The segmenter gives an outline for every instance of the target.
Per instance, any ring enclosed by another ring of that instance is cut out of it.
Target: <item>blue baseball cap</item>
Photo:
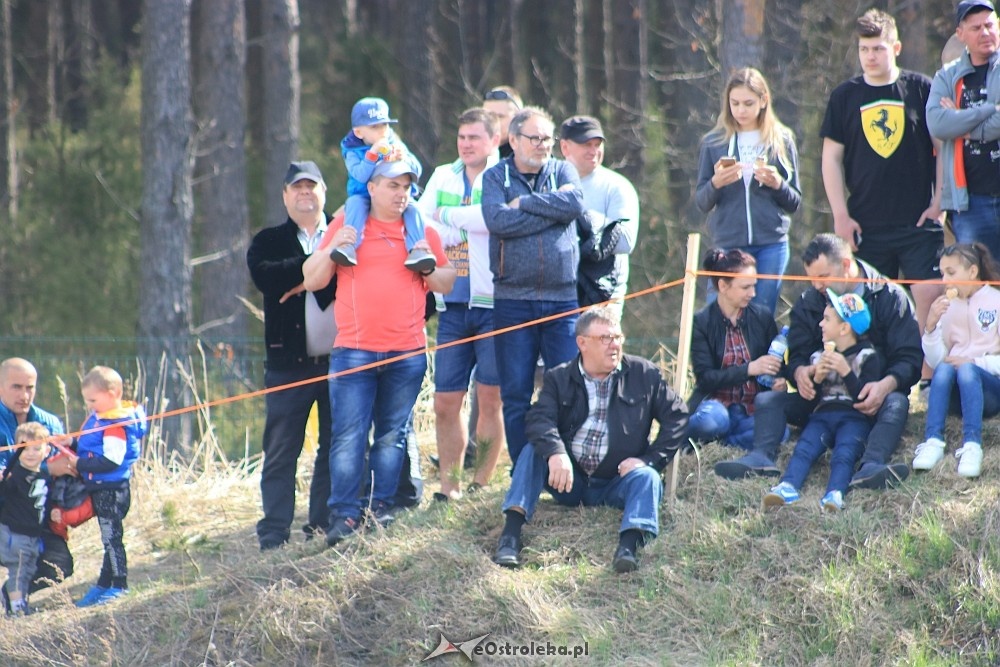
[[[352,127],[357,127],[373,125],[383,123],[397,123],[398,120],[389,118],[389,108],[387,102],[381,98],[369,97],[365,97],[356,102],[352,110],[351,119]]]
[[[827,289],[827,294],[831,304],[840,318],[846,322],[857,335],[862,335],[869,330],[871,322],[870,310],[861,296],[852,292],[839,296],[830,289]]]
[[[411,181],[414,182],[419,178],[413,167],[404,160],[397,160],[393,161],[380,161],[373,170],[372,177],[379,176],[390,178],[394,178],[406,174],[412,175]]]

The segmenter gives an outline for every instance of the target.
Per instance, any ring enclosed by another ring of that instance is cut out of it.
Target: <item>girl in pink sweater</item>
[[[922,341],[926,362],[935,369],[930,388],[924,441],[917,446],[912,466],[914,470],[929,470],[942,460],[945,448],[944,435],[945,418],[949,412],[962,415],[964,445],[955,452],[959,460],[957,471],[960,476],[972,478],[979,476],[982,462],[982,419],[1000,413],[1000,335],[997,328],[1000,315],[1000,290],[985,283],[1000,281],[1000,271],[986,247],[979,242],[950,245],[942,251],[939,267],[948,290],[931,304]]]

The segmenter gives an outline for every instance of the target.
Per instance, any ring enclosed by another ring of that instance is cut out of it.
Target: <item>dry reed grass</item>
[[[95,523],[75,530],[71,544],[77,559],[76,574],[67,582],[32,599],[44,613],[26,619],[0,620],[0,662],[5,665],[403,665],[417,663],[438,645],[440,633],[457,643],[487,633],[498,645],[535,643],[588,647],[580,665],[994,665],[1000,661],[1000,484],[997,424],[988,425],[983,476],[974,482],[957,478],[950,456],[937,470],[910,479],[897,491],[852,493],[845,513],[824,516],[817,508],[828,467],[820,464],[805,485],[802,503],[764,514],[759,501],[770,482],[758,479],[727,483],[712,475],[712,465],[733,452],[713,444],[682,460],[677,501],[662,510],[662,535],[643,552],[639,571],[619,577],[608,568],[620,514],[613,509],[561,509],[546,499],[526,533],[525,567],[512,573],[489,562],[500,530],[504,472],[487,490],[458,502],[428,504],[402,515],[390,529],[370,531],[334,550],[320,542],[297,542],[277,552],[259,553],[253,530],[259,511],[257,460],[225,464],[208,436],[195,446],[191,465],[152,447],[133,480],[133,509],[126,521],[132,595],[108,607],[78,611],[71,604],[96,578],[102,554]],[[578,662],[567,656],[476,657],[476,663],[564,665]],[[426,395],[416,419],[423,452],[434,451]],[[912,451],[923,417],[913,414],[901,454]],[[463,656],[444,656],[438,664],[467,664]],[[303,465],[300,493],[305,491],[309,470]],[[957,439],[957,423],[949,423],[949,436]]]

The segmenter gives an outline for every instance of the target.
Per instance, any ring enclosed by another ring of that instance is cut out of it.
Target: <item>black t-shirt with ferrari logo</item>
[[[819,135],[844,145],[844,167],[849,213],[866,231],[884,230],[914,227],[930,203],[933,193],[935,170],[933,143],[926,125],[925,108],[931,85],[930,79],[921,74],[901,69],[898,79],[889,85],[870,86],[861,75],[842,83],[831,94]]]

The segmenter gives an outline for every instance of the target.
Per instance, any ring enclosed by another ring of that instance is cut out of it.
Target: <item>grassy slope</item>
[[[133,510],[126,522],[133,596],[105,609],[78,610],[69,605],[96,579],[101,552],[95,523],[77,529],[72,545],[78,557],[77,575],[57,590],[35,596],[45,615],[0,622],[0,665],[400,665],[417,663],[438,643],[440,631],[457,642],[484,634],[501,643],[588,644],[587,664],[674,665],[990,665],[1000,663],[1000,518],[998,514],[1000,459],[996,424],[989,428],[983,478],[970,482],[955,477],[953,458],[894,492],[856,492],[842,515],[821,515],[816,504],[825,484],[826,464],[813,471],[800,505],[762,514],[758,504],[768,482],[757,479],[729,484],[713,476],[710,465],[732,453],[714,445],[683,459],[678,502],[663,511],[663,534],[644,552],[638,573],[616,577],[608,567],[620,513],[609,509],[565,509],[544,501],[534,523],[525,529],[527,566],[516,572],[501,570],[488,561],[501,526],[502,479],[481,494],[447,506],[430,505],[408,513],[387,531],[370,532],[337,551],[299,540],[282,551],[259,554],[253,532],[260,502],[253,471],[142,472],[134,484]],[[507,664],[573,664],[571,657],[504,658]],[[913,415],[905,446],[910,451],[923,415]],[[437,664],[468,664],[463,656],[446,656]]]

